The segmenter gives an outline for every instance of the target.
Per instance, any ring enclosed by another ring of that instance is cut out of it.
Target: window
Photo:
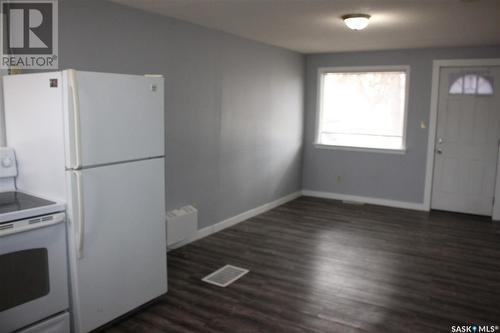
[[[331,69],[320,69],[319,74],[319,104],[317,136],[317,144],[321,146],[330,146],[404,151],[405,147],[405,129],[407,89],[409,68],[399,66],[364,70],[356,69],[339,70]]]
[[[452,74],[450,78],[451,83],[449,89],[449,94],[456,95],[460,95],[464,94],[469,95],[493,95],[494,91],[493,84],[493,77],[485,76],[477,74],[470,74],[460,75]]]

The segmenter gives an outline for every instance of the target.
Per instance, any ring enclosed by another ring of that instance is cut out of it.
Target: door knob
[[[436,149],[436,153],[438,154],[442,154],[444,152],[440,149]]]

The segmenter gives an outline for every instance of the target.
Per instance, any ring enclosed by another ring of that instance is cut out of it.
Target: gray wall
[[[168,210],[193,203],[199,210],[200,228],[210,225],[301,189],[301,174],[303,115],[303,84],[304,58],[298,54],[179,21],[106,2],[88,1],[60,1],[60,69],[73,68],[83,70],[117,72],[136,74],[152,73],[163,74],[166,79],[165,104],[166,108],[167,202]]]
[[[487,58],[500,57],[500,46],[495,47],[469,48],[424,49],[326,54],[309,55],[306,59],[306,114],[304,150],[303,189],[370,197],[418,203],[423,203],[428,130],[419,128],[421,120],[428,124],[430,108],[432,70],[432,61],[436,59],[475,58]],[[320,149],[313,147],[315,129],[317,72],[318,67],[333,66],[370,66],[373,65],[410,65],[410,89],[408,105],[407,134],[407,152],[403,155],[380,153]],[[337,182],[337,176],[341,176],[341,181]]]

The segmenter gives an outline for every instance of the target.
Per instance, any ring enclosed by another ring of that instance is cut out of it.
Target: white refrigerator
[[[4,95],[7,144],[16,150],[19,173],[16,184],[19,190],[44,196],[67,204],[68,240],[72,327],[75,333],[89,332],[167,292],[165,221],[164,84],[163,77],[101,73],[66,70],[59,72],[17,75],[4,77]]]

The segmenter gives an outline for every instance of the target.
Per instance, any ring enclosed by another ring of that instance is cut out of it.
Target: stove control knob
[[[6,157],[2,159],[1,163],[3,167],[8,168],[12,166],[13,164],[12,158],[8,157]]]

